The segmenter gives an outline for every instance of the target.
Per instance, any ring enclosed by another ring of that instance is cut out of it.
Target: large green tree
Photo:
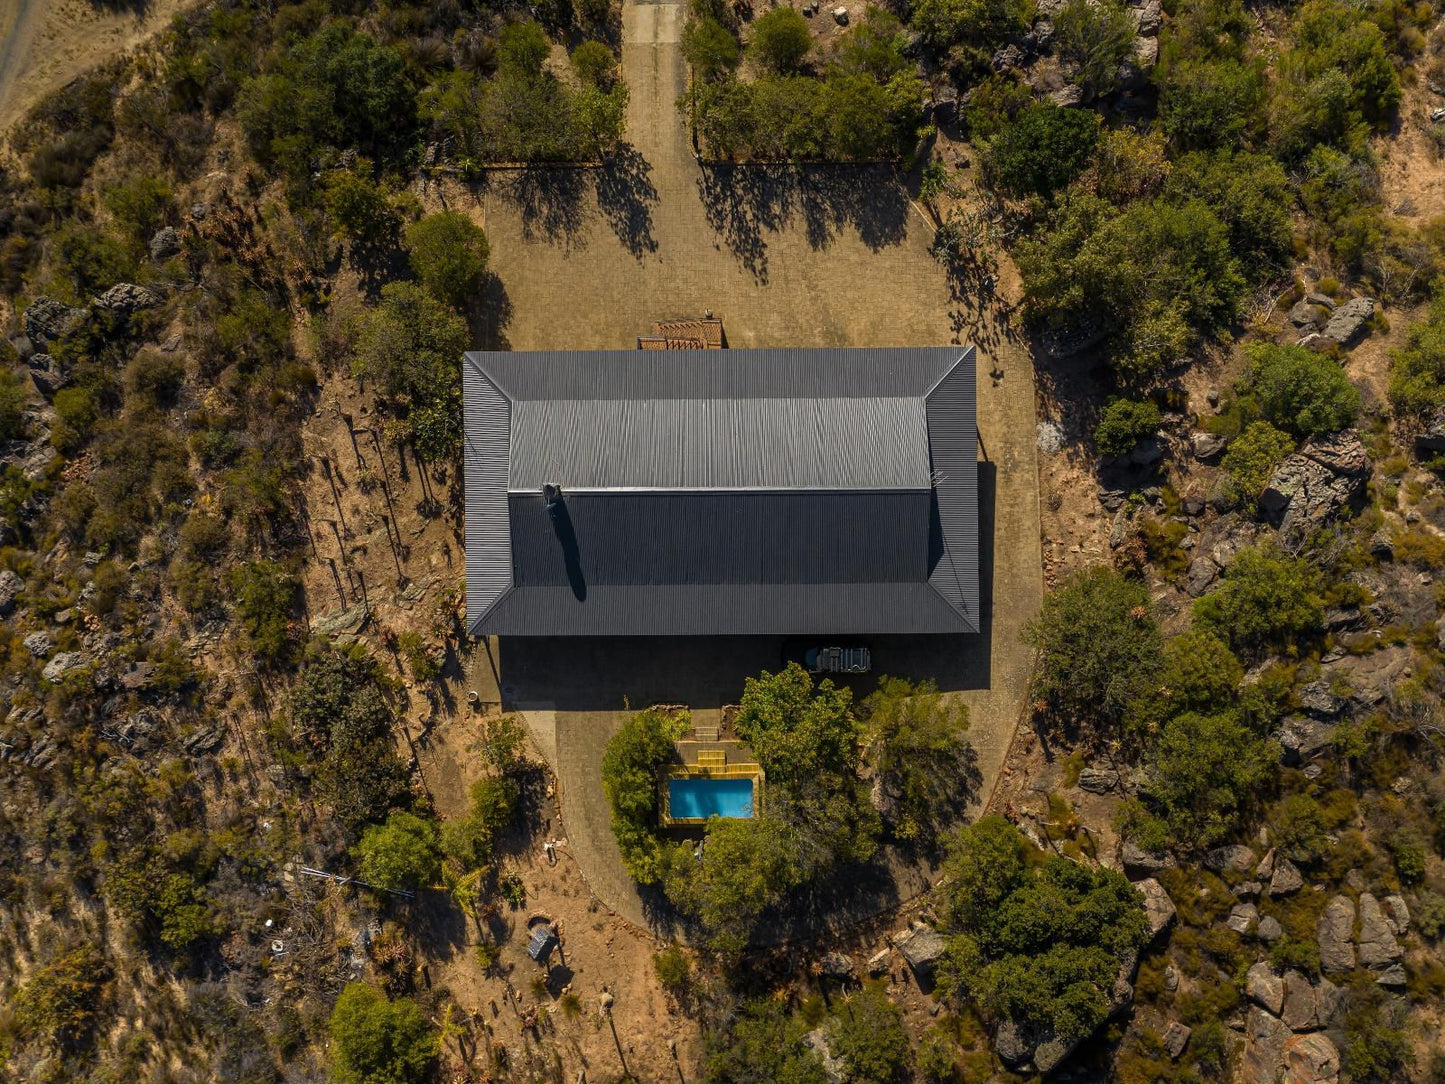
[[[344,988],[334,1007],[329,1024],[332,1077],[335,1084],[420,1084],[429,1077],[439,1048],[439,1038],[414,1001],[406,998],[391,1000],[381,991],[366,983],[352,982]]]
[[[976,772],[976,755],[967,738],[968,708],[958,699],[945,697],[931,681],[916,685],[905,680],[884,676],[877,689],[862,702],[861,709],[871,765],[877,775],[877,787],[891,804],[885,817],[896,837],[930,842],[950,815],[960,812],[972,795]]]
[[[476,302],[487,268],[489,245],[484,231],[464,215],[453,211],[445,211],[425,216],[406,228],[406,241],[410,262],[420,281],[434,297],[455,309],[463,310]]]

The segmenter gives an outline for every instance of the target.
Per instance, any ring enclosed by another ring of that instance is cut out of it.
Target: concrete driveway
[[[627,147],[609,169],[497,173],[477,192],[448,189],[447,201],[482,217],[489,236],[503,317],[486,345],[515,349],[626,348],[657,319],[717,313],[733,347],[917,345],[970,342],[979,347],[979,425],[982,445],[987,632],[977,637],[886,638],[873,644],[877,670],[934,679],[967,702],[983,780],[979,799],[991,792],[1021,713],[1030,660],[1018,633],[1042,599],[1033,371],[1027,349],[1013,337],[1003,310],[984,299],[961,295],[929,252],[933,229],[888,168],[707,167],[696,162],[677,104],[687,75],[678,44],[684,9],[680,3],[628,3],[623,12],[622,71],[631,88]],[[600,784],[600,753],[624,712],[657,701],[684,702],[703,712],[737,700],[744,676],[780,664],[780,640],[747,637],[697,641],[494,641],[478,651],[474,682],[482,694],[524,714],[556,768],[568,841],[594,893],[610,908],[642,927],[648,912],[620,865]]]

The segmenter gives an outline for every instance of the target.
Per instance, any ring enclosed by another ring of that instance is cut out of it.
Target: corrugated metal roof
[[[929,482],[929,446],[923,399],[915,398],[814,398],[537,400],[517,402],[512,417],[510,488],[537,492],[544,483],[558,483],[567,491],[598,488],[665,489],[927,489]]]
[[[466,355],[468,621],[473,634],[564,635],[890,633],[979,631],[974,351],[948,348],[868,350],[656,351]],[[547,480],[562,483],[565,499],[555,515],[534,494]]]

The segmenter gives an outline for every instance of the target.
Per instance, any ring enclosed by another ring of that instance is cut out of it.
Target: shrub
[[[1113,457],[1126,455],[1143,440],[1155,434],[1162,423],[1162,416],[1157,406],[1150,400],[1115,399],[1104,410],[1094,432],[1095,443],[1101,455]]]
[[[418,1084],[427,1079],[439,1049],[439,1039],[416,1004],[409,999],[388,1000],[384,993],[365,983],[353,981],[344,988],[334,1007],[329,1023],[331,1067],[335,1084]]]
[[[1285,554],[1270,542],[1241,550],[1224,572],[1221,584],[1194,604],[1195,620],[1227,641],[1237,652],[1254,651],[1264,647],[1292,648],[1297,637],[1319,629],[1323,611],[1321,575],[1307,560]]]
[[[359,170],[335,170],[327,175],[325,181],[325,204],[341,235],[360,249],[382,249],[392,247],[396,242],[400,221],[387,189]]]
[[[1094,4],[1087,0],[1068,0],[1053,16],[1055,31],[1054,47],[1058,55],[1077,69],[1072,80],[1090,97],[1108,92],[1117,84],[1120,65],[1132,56],[1136,32],[1134,21],[1120,0],[1103,0]]]
[[[1229,446],[1221,462],[1231,496],[1252,508],[1267,485],[1276,467],[1296,447],[1293,438],[1264,421],[1257,421],[1250,424]]]
[[[675,992],[686,989],[691,977],[691,965],[687,956],[677,946],[670,946],[655,954],[653,960],[656,973],[663,986]]]
[[[267,662],[280,662],[290,651],[293,645],[289,627],[298,586],[297,581],[275,562],[261,560],[234,567],[230,575],[234,606],[244,628],[249,648]]]
[[[715,1084],[759,1084],[764,1081],[792,1084],[827,1084],[828,1079],[821,1058],[804,1039],[809,1027],[799,1018],[790,1014],[784,1005],[772,998],[760,998],[747,1002],[727,1028],[707,1029],[704,1060],[705,1078]]]
[[[741,57],[741,46],[736,36],[712,17],[690,19],[684,29],[682,39],[682,49],[685,57],[700,79],[708,83],[723,77],[735,69]]]
[[[931,842],[951,813],[960,813],[971,797],[977,772],[975,752],[966,737],[968,718],[967,707],[956,699],[945,699],[931,681],[916,685],[900,678],[882,677],[877,688],[861,705],[871,760],[881,792],[894,802],[887,814],[893,833],[900,838]]]
[[[1439,295],[1432,303],[1426,318],[1410,327],[1404,345],[1392,352],[1392,368],[1389,389],[1391,403],[1398,414],[1421,416],[1445,404],[1445,295]]]
[[[1415,917],[1416,927],[1422,936],[1432,941],[1438,941],[1445,933],[1445,897],[1434,891],[1427,891],[1421,894],[1415,909]]]
[[[405,811],[395,811],[389,815],[384,825],[368,827],[356,847],[361,878],[374,886],[384,889],[425,888],[434,883],[440,874],[437,829],[435,823]]]
[[[477,301],[486,271],[489,247],[484,231],[465,216],[456,212],[442,212],[424,217],[407,228],[406,239],[411,265],[424,286],[434,297],[456,309],[465,309]]]
[[[658,795],[659,771],[672,755],[673,742],[678,735],[678,725],[660,711],[650,710],[632,715],[608,742],[601,768],[603,783],[611,811],[612,828],[627,871],[638,883],[647,884],[658,882],[663,872],[659,862],[659,847],[655,832],[658,820]]]
[[[754,21],[749,51],[766,68],[777,73],[784,74],[795,71],[811,48],[811,36],[807,22],[796,9],[789,7],[775,7]]]
[[[1040,653],[1033,681],[1033,693],[1061,718],[1110,724],[1117,722],[1131,701],[1149,681],[1160,663],[1161,636],[1146,587],[1105,566],[1095,566],[1074,574],[1044,601],[1042,612],[1025,627],[1024,639]]]
[[[610,89],[617,76],[617,62],[611,50],[601,41],[589,40],[578,45],[571,54],[570,61],[577,76],[583,83],[605,90]]]
[[[820,773],[851,772],[858,762],[859,725],[851,712],[851,692],[825,678],[815,686],[811,676],[796,663],[791,663],[783,670],[747,679],[734,724],[739,736],[749,745],[772,784],[787,785],[817,778]]]
[[[1281,801],[1269,819],[1277,845],[1284,854],[1296,863],[1312,864],[1324,858],[1329,848],[1323,812],[1315,799],[1306,794],[1296,793],[1288,796]]]
[[[184,364],[180,357],[147,347],[141,349],[126,367],[123,380],[127,396],[141,398],[158,407],[172,406],[186,375]]]
[[[22,1032],[62,1048],[76,1048],[90,1041],[112,972],[107,961],[100,949],[88,943],[62,953],[49,963],[36,969],[16,990],[13,1006],[16,1023]]]
[[[166,223],[174,208],[171,191],[163,181],[150,175],[138,174],[121,183],[106,189],[102,196],[105,206],[132,239],[146,245],[157,229]]]
[[[4,355],[10,352],[8,342],[0,350],[0,443],[21,439],[25,433],[23,410],[27,401],[25,383],[10,368]]]
[[[863,991],[844,1001],[827,1026],[827,1037],[830,1050],[848,1066],[850,1080],[865,1084],[898,1084],[910,1078],[911,1044],[903,1024],[902,1013],[883,992],[873,987],[865,987]]]
[[[1303,437],[1336,431],[1353,424],[1360,410],[1361,395],[1336,361],[1303,347],[1260,344],[1250,349],[1251,365],[1250,384],[1263,416],[1276,427]]]
[[[1264,281],[1290,262],[1294,226],[1291,211],[1293,188],[1283,168],[1268,154],[1241,151],[1208,153],[1198,152],[1184,155],[1173,163],[1165,189],[1166,198],[1182,204],[1197,199],[1208,205],[1227,230],[1229,248],[1251,281]]]
[[[1261,60],[1230,57],[1214,60],[1186,55],[1176,63],[1167,66],[1160,81],[1160,115],[1164,129],[1175,146],[1185,150],[1234,147],[1260,132],[1264,128],[1267,78],[1265,65]]]
[[[1168,719],[1185,712],[1210,713],[1229,706],[1234,700],[1243,675],[1243,667],[1224,641],[1211,632],[1201,628],[1194,628],[1169,639],[1164,645],[1161,665],[1156,678],[1129,706],[1127,721],[1131,729],[1142,735],[1156,732]]]
[[[1034,104],[1020,111],[1012,123],[1004,127],[988,145],[985,161],[989,174],[1001,191],[1017,197],[1033,195],[1046,197],[1061,189],[1083,171],[1099,137],[1098,117],[1090,111],[1060,108],[1051,104]]]
[[[940,51],[959,45],[981,62],[993,51],[992,46],[1014,33],[1023,33],[1027,28],[1027,20],[1031,7],[1023,0],[922,0],[913,7],[912,26],[922,33],[927,42]]]

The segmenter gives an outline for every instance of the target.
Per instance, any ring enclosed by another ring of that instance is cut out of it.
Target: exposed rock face
[[[1391,895],[1384,898],[1381,903],[1384,910],[1386,919],[1392,930],[1397,936],[1402,935],[1408,930],[1410,919],[1409,911],[1405,901],[1400,895]]]
[[[886,948],[874,954],[867,962],[867,969],[870,976],[877,977],[888,971],[891,951]]]
[[[1247,973],[1246,979],[1245,994],[1251,1001],[1275,1015],[1279,1015],[1284,1004],[1285,994],[1285,987],[1282,979],[1274,973],[1267,963],[1261,962],[1252,966]]]
[[[1351,430],[1312,439],[1299,451],[1288,456],[1275,471],[1259,500],[1260,510],[1288,537],[1301,537],[1322,526],[1346,507],[1353,507],[1363,496],[1370,471],[1370,462],[1358,435]]]
[[[1080,770],[1078,784],[1080,788],[1091,793],[1103,795],[1115,790],[1119,786],[1120,778],[1117,770],[1090,766]]]
[[[35,353],[27,361],[27,368],[33,384],[44,398],[51,401],[58,391],[70,383],[71,375],[67,368],[61,364],[59,360],[49,353]]]
[[[0,570],[0,617],[8,616],[13,610],[16,599],[24,587],[24,581],[18,574],[10,569]]]
[[[1314,1033],[1296,1037],[1286,1042],[1284,1084],[1332,1084],[1339,1079],[1340,1063],[1339,1053],[1334,1043],[1323,1033]]]
[[[1146,914],[1150,925],[1151,937],[1157,937],[1176,917],[1176,908],[1166,891],[1157,879],[1151,877],[1136,883],[1134,887],[1143,895]]]
[[[86,661],[85,657],[79,652],[62,652],[55,655],[47,664],[42,672],[42,677],[46,680],[52,682],[59,682],[66,673],[84,665]]]
[[[1177,1021],[1171,1021],[1162,1037],[1164,1046],[1171,1059],[1176,1061],[1182,1056],[1193,1030]]]
[[[1334,974],[1349,972],[1355,967],[1355,955],[1351,941],[1355,918],[1355,906],[1348,896],[1336,895],[1329,903],[1317,923],[1317,938],[1321,955],[1321,967],[1324,972]]]
[[[1256,930],[1256,935],[1262,942],[1271,943],[1283,936],[1283,930],[1279,921],[1272,916],[1265,916],[1260,921]]]
[[[173,227],[167,226],[156,231],[149,243],[149,251],[152,259],[158,261],[166,259],[178,253],[181,248],[181,236],[178,230]]]
[[[1258,912],[1254,903],[1244,902],[1234,905],[1226,921],[1226,925],[1232,930],[1242,935],[1246,934],[1250,928],[1258,919]]]
[[[1077,106],[1083,102],[1084,97],[1083,90],[1076,85],[1070,84],[1050,93],[1049,96],[1056,106],[1063,108]]]
[[[851,957],[839,952],[828,952],[821,958],[820,965],[822,973],[829,977],[842,980],[854,978],[854,965]]]
[[[1330,313],[1328,309],[1314,304],[1307,299],[1302,299],[1291,308],[1286,317],[1295,328],[1315,330],[1329,317]]]
[[[804,1041],[819,1057],[822,1062],[825,1076],[831,1084],[843,1084],[849,1079],[849,1072],[843,1060],[832,1052],[828,1043],[825,1029],[820,1027],[809,1032],[804,1036]]]
[[[902,954],[909,965],[916,973],[930,974],[934,963],[944,954],[945,946],[943,937],[933,928],[921,923],[893,937],[893,945]]]
[[[94,300],[94,305],[127,314],[158,303],[161,299],[156,293],[144,287],[129,283],[118,283],[108,289]]]
[[[331,611],[316,620],[311,631],[314,636],[334,638],[340,642],[346,642],[357,634],[366,624],[371,613],[365,602],[361,602],[349,608]]]
[[[1338,715],[1345,706],[1345,701],[1331,691],[1330,683],[1321,679],[1307,683],[1300,691],[1300,706],[1309,715],[1319,719],[1331,719]]]
[[[1223,437],[1217,434],[1205,432],[1196,432],[1191,435],[1191,446],[1194,457],[1203,461],[1211,460],[1223,452],[1227,443]]]
[[[39,297],[25,311],[23,321],[26,334],[37,351],[43,351],[51,343],[62,337],[76,321],[84,316],[84,310],[73,309],[57,299],[48,297]]]
[[[38,630],[26,636],[23,641],[23,645],[32,657],[39,659],[48,656],[55,646],[54,641],[46,631]]]
[[[1172,856],[1162,856],[1151,854],[1132,842],[1125,842],[1121,851],[1122,864],[1125,873],[1130,879],[1147,877],[1165,868],[1172,868],[1177,864]]]
[[[1376,897],[1369,893],[1363,893],[1359,900],[1360,931],[1358,939],[1360,963],[1369,968],[1386,968],[1401,958],[1402,950],[1387,919]]]
[[[1349,345],[1359,334],[1366,323],[1374,316],[1375,304],[1373,299],[1357,296],[1337,308],[1326,323],[1321,333],[1326,338],[1343,345]]]
[[[1211,558],[1202,554],[1191,561],[1187,574],[1185,588],[1190,597],[1197,598],[1205,594],[1210,586],[1217,579],[1219,572],[1219,568]]]
[[[1298,891],[1303,885],[1303,877],[1295,865],[1286,858],[1281,856],[1277,859],[1267,891],[1270,896],[1280,896]]]
[[[1298,766],[1312,759],[1329,744],[1335,726],[1301,716],[1290,716],[1285,718],[1279,730],[1271,735],[1280,746],[1282,762],[1289,766]]]
[[[1214,849],[1206,853],[1202,863],[1209,869],[1216,872],[1232,871],[1242,873],[1249,871],[1256,863],[1254,852],[1246,846],[1235,844]]]
[[[1279,1019],[1258,1006],[1250,1006],[1245,1021],[1245,1050],[1235,1079],[1238,1084],[1277,1084],[1287,1042],[1292,1037],[1288,1027]]]

